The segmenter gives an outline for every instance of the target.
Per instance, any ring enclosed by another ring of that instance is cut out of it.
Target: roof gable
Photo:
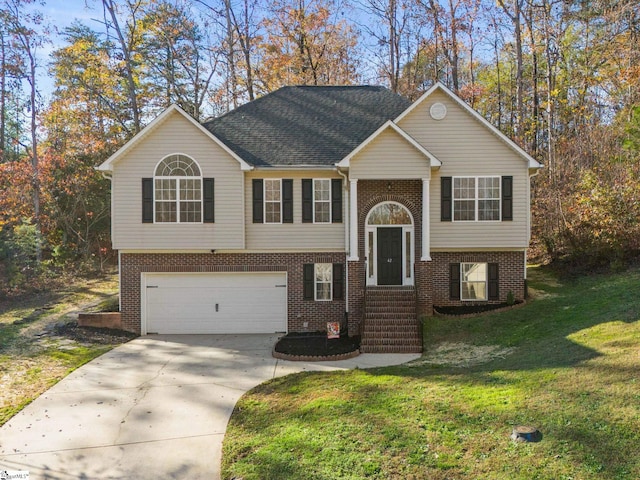
[[[314,167],[333,166],[357,147],[384,123],[398,115],[410,105],[409,101],[383,87],[369,86],[297,86],[282,88],[206,123],[205,127],[226,144],[239,156],[251,164],[258,167],[307,166]]]
[[[173,115],[180,115],[186,119],[197,129],[218,145],[240,164],[241,170],[250,170],[253,168],[210,132],[178,106],[173,104],[140,131],[105,161],[96,168],[100,171],[112,171],[114,164],[120,160],[133,148],[146,138],[169,118]]]
[[[392,121],[388,120],[374,132],[355,149],[339,162],[335,165],[339,167],[348,168],[350,165],[351,160],[361,152],[386,130],[391,130],[396,133],[420,153],[430,160],[430,167],[439,167],[443,164],[439,160],[419,143]]]
[[[508,137],[455,94],[440,82],[437,82],[430,88],[417,100],[397,117],[395,118],[394,123],[399,123],[411,112],[430,97],[437,91],[442,92],[458,105],[503,142],[511,149],[528,163],[528,168],[533,169],[538,169],[544,166],[532,157],[512,140]]]

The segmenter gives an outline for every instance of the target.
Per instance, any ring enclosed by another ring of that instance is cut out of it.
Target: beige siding
[[[306,178],[342,178],[334,171],[311,171],[301,172],[287,171],[267,172],[263,171],[247,172],[245,183],[246,248],[250,250],[264,251],[275,250],[307,250],[345,251],[345,224],[348,220],[345,203],[348,192],[343,192],[343,223],[320,224],[302,223],[302,192],[301,179]],[[281,224],[253,224],[252,219],[252,180],[257,178],[270,178],[293,179],[293,223]]]
[[[431,249],[436,250],[479,248],[527,248],[529,239],[528,222],[529,209],[528,200],[529,190],[528,167],[527,161],[517,154],[469,113],[443,93],[436,91],[399,122],[399,126],[415,139],[442,162],[442,167],[433,173],[430,187]],[[440,176],[498,176],[513,175],[513,204],[514,220],[503,222],[440,222]],[[443,102],[448,109],[445,119],[438,121],[431,118],[429,109],[434,102]]]
[[[114,165],[112,185],[113,204],[112,221],[112,242],[115,249],[243,249],[243,176],[238,162],[186,119],[176,112],[159,125]],[[215,224],[142,224],[141,219],[141,178],[153,177],[156,166],[166,155],[180,153],[192,157],[200,166],[203,177],[215,177]]]
[[[404,179],[429,178],[429,159],[427,158],[397,132],[388,128],[350,160],[350,171],[349,175],[351,179]]]

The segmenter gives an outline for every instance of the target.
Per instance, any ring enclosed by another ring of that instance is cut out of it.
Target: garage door
[[[143,304],[144,333],[173,334],[218,334],[241,333],[270,333],[286,331],[287,313],[286,273],[212,273],[168,274],[145,273],[142,280]]]

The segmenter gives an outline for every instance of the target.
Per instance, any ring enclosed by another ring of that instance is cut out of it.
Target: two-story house
[[[141,334],[160,333],[208,334],[217,333],[263,333],[325,330],[327,321],[340,321],[349,335],[362,335],[363,351],[421,351],[418,316],[431,314],[434,306],[502,303],[509,295],[520,301],[525,293],[526,258],[530,235],[530,179],[542,166],[440,83],[435,85],[414,103],[380,86],[285,87],[201,125],[175,105],[169,108],[99,167],[112,180],[112,243],[119,256],[121,314],[124,328]]]

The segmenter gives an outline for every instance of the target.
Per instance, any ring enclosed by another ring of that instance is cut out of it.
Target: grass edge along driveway
[[[303,373],[273,380],[251,390],[238,402],[228,428],[223,447],[223,478],[230,479],[431,479],[631,479],[640,478],[640,355],[640,269],[609,275],[592,275],[570,280],[559,279],[542,267],[529,269],[530,286],[535,298],[526,306],[505,312],[463,319],[425,318],[425,355],[408,366],[326,373]],[[533,425],[545,435],[540,443],[514,443],[509,438],[513,425]],[[435,354],[449,345],[447,359],[456,349],[466,362],[440,361]],[[499,353],[483,357],[479,364],[465,354],[478,348]]]

